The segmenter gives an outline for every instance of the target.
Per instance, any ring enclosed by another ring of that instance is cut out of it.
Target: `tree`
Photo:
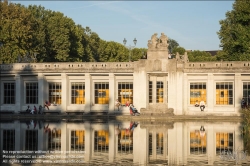
[[[227,12],[226,15],[226,19],[220,21],[221,27],[219,32],[218,33],[219,38],[221,41],[221,45],[220,45],[227,56],[222,56],[225,58],[228,58],[223,60],[231,60],[229,61],[238,60],[250,60],[250,7],[250,1],[248,0],[236,0],[233,5],[233,7],[232,11]]]
[[[209,61],[214,61],[218,60],[216,58],[216,56],[213,56],[209,53],[204,51],[194,50],[195,51],[188,52],[188,57],[190,62],[194,62]]]
[[[177,52],[181,55],[185,55],[184,54],[186,50],[182,47],[178,47],[180,46],[176,47],[172,50],[173,55],[174,54],[178,53]]]
[[[174,48],[178,47],[179,45],[179,44],[176,40],[169,38],[168,40],[168,44],[169,44],[168,48],[171,54],[172,53],[173,53]]]

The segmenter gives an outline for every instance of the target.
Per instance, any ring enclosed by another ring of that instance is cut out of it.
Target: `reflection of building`
[[[204,100],[206,105],[204,114],[219,114],[232,116],[239,115],[240,103],[242,96],[245,98],[250,94],[250,88],[249,71],[250,63],[242,61],[240,62],[189,62],[187,54],[183,55],[177,54],[175,59],[168,59],[168,53],[167,42],[167,38],[163,33],[159,41],[156,33],[148,43],[147,59],[141,59],[135,62],[91,62],[87,63],[81,62],[53,63],[49,62],[41,63],[31,63],[1,64],[0,67],[0,89],[1,94],[0,109],[7,111],[11,110],[16,112],[26,109],[28,105],[41,105],[46,98],[52,103],[51,110],[72,111],[97,112],[99,111],[113,113],[115,109],[115,100],[118,99],[123,105],[128,101],[133,103],[137,109],[150,113],[164,112],[171,114],[172,112],[177,115],[191,115],[200,113],[199,108],[194,107],[194,102]],[[126,107],[122,107],[120,113],[130,113]]]
[[[43,126],[47,126],[48,122],[45,123],[33,121],[35,124],[16,121],[12,122],[1,123],[0,144],[0,151],[15,151],[24,150],[36,151],[40,150],[45,151],[85,151],[80,155],[84,155],[83,160],[88,163],[95,163],[100,162],[104,163],[113,162],[121,163],[121,161],[132,164],[132,163],[144,165],[148,163],[153,164],[184,165],[201,165],[206,164],[211,165],[222,162],[220,159],[220,154],[228,150],[232,152],[243,148],[243,142],[241,136],[239,123],[219,122],[221,123],[203,123],[197,122],[155,123],[141,123],[133,131],[129,131],[130,122],[126,122],[120,123],[116,122],[99,124],[84,122],[86,123],[65,123],[67,122],[56,123],[50,122],[48,132],[45,132]],[[120,132],[115,132],[118,124],[120,128]],[[201,130],[201,125],[206,130]]]

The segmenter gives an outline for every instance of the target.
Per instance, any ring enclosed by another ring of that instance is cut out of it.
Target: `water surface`
[[[94,122],[86,121],[69,121],[65,120],[51,121],[47,121],[27,119],[22,121],[1,121],[0,125],[1,131],[0,139],[1,161],[2,165],[8,165],[12,164],[21,165],[33,163],[32,165],[58,164],[81,165],[182,165],[250,165],[250,159],[245,151],[241,126],[240,122],[187,122],[168,122],[118,121],[114,120],[109,122],[105,121]]]

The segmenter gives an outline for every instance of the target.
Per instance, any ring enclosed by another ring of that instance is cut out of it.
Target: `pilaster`
[[[115,110],[115,99],[116,101],[115,95],[116,97],[115,92],[115,86],[116,88],[115,83],[115,78],[114,73],[109,73],[109,111],[108,109],[109,113],[113,113]]]
[[[62,101],[61,104],[62,112],[63,112],[67,111],[68,99],[69,94],[68,89],[68,76],[64,73],[62,73],[61,76],[62,87],[61,92]]]
[[[15,113],[18,113],[18,111],[21,111],[21,105],[22,105],[21,103],[25,101],[21,100],[24,98],[22,91],[23,83],[21,80],[22,80],[20,75],[18,74],[16,74],[15,77],[15,85],[16,89],[15,94]]]
[[[92,103],[91,98],[91,77],[89,73],[85,73],[85,112],[87,113],[91,111],[91,107]]]
[[[207,95],[206,98],[207,96],[207,100],[206,104],[208,106],[204,109],[207,110],[209,112],[213,112],[214,102],[215,102],[214,99],[216,99],[214,85],[214,78],[212,73],[208,73],[207,79],[207,83],[206,90]]]
[[[117,150],[116,145],[116,139],[117,135],[115,133],[115,125],[110,123],[109,126],[109,162],[112,163],[113,163],[116,156],[116,148]]]
[[[92,147],[93,143],[92,141],[93,137],[92,135],[93,131],[91,127],[91,124],[90,123],[86,123],[84,124],[85,128],[85,158],[84,158],[86,162],[89,162],[91,160],[92,156],[93,146]]]
[[[243,86],[241,80],[241,74],[239,73],[235,73],[235,83],[234,87],[235,91],[234,89],[235,95],[235,102],[234,100],[235,105],[234,103],[235,108],[235,112],[238,113],[241,107],[241,100],[243,96]]]
[[[44,82],[44,77],[43,73],[38,73],[38,104],[43,106],[43,104],[46,99],[45,98],[45,93],[44,95],[45,91]]]

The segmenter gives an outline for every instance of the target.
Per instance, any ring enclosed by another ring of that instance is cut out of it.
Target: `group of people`
[[[125,105],[127,107],[129,107],[130,113],[132,115],[139,115],[140,114],[136,108],[135,108],[133,104],[128,101],[127,101]],[[116,107],[119,112],[121,106],[122,106],[118,99],[116,99],[115,104]]]
[[[32,110],[28,104],[28,106],[26,110],[26,112],[30,113],[31,114],[42,114],[42,112],[43,108],[45,108],[45,107],[49,110],[50,103],[46,100],[44,103],[44,107],[43,107],[40,105],[39,104],[39,108],[37,111],[37,106],[36,108],[35,104]]]
[[[199,104],[198,100],[196,100],[195,107],[200,107],[201,111],[204,111],[205,107],[205,103],[202,99]]]
[[[248,107],[250,107],[250,94],[248,97],[248,106],[247,104],[247,100],[246,102],[244,98],[242,98],[241,103],[241,108],[244,109]]]

